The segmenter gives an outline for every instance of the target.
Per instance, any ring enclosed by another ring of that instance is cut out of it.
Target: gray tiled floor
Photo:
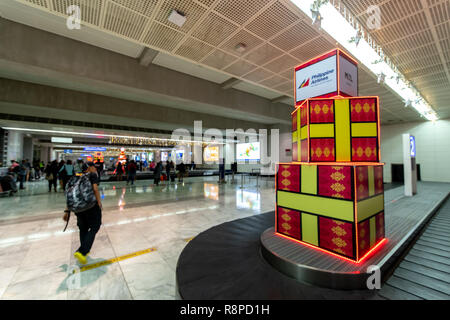
[[[184,184],[173,184],[156,187],[149,181],[137,181],[135,186],[126,186],[126,182],[101,184],[104,210],[102,227],[98,234],[89,258],[90,264],[154,247],[155,251],[69,276],[69,272],[76,265],[72,253],[79,247],[76,219],[71,219],[67,231],[63,233],[64,223],[61,218],[65,206],[63,192],[48,193],[46,181],[27,183],[26,189],[12,198],[0,198],[0,299],[175,299],[175,270],[178,257],[190,238],[207,229],[220,223],[273,210],[275,198],[273,177],[260,181],[260,189],[255,188],[255,180],[247,181],[244,189],[240,189],[240,181],[236,184],[217,185],[217,177],[186,179]]]

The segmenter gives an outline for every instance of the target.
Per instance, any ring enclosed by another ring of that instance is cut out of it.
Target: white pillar
[[[23,140],[23,159],[28,159],[32,164],[33,158],[33,138],[31,137],[24,137]]]
[[[412,196],[417,193],[417,180],[416,157],[416,148],[415,139],[413,135],[407,134],[402,134],[403,144],[403,154],[404,176],[404,190],[406,196]]]
[[[5,165],[9,166],[10,164],[10,160],[14,160],[18,161],[22,160],[23,148],[23,133],[18,131],[8,131],[8,140],[7,147],[8,145],[7,158],[7,164]]]

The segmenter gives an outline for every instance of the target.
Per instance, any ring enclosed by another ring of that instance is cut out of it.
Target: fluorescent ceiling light
[[[235,143],[235,140],[225,140],[225,142],[220,143],[212,141],[210,142],[197,141],[187,140],[174,139],[158,138],[148,137],[126,136],[122,135],[102,134],[89,133],[83,132],[61,131],[54,130],[38,129],[25,128],[7,127],[2,127],[2,129],[7,130],[25,131],[32,132],[50,133],[75,135],[82,136],[90,136],[98,138],[114,137],[118,138],[135,139],[145,139],[163,141],[179,142],[190,143],[199,143],[216,144]],[[67,142],[62,142],[65,143]]]
[[[321,29],[323,29],[346,49],[350,53],[360,61],[367,68],[376,75],[384,74],[384,84],[389,87],[405,101],[412,100],[412,105],[418,112],[429,120],[433,121],[438,119],[437,115],[430,105],[428,104],[418,91],[410,87],[401,79],[405,76],[398,77],[397,73],[395,72],[369,44],[363,37],[359,40],[358,44],[348,42],[358,32],[340,13],[332,4],[327,3],[320,6],[321,24]],[[312,19],[314,18],[311,10],[314,0],[292,0],[290,1],[303,11],[306,15]],[[378,63],[372,63],[376,61],[381,61]]]
[[[72,143],[73,141],[73,139],[72,138],[58,137],[51,137],[51,142],[54,143]]]

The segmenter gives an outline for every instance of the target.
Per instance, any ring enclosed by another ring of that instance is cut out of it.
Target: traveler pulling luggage
[[[63,219],[66,223],[65,232],[70,218],[70,213],[74,212],[77,218],[77,224],[80,234],[80,247],[74,254],[75,258],[82,264],[87,264],[87,255],[89,254],[95,239],[96,234],[100,228],[102,216],[102,207],[100,195],[98,188],[100,182],[96,167],[93,162],[89,162],[83,166],[84,175],[78,176],[74,176],[68,181],[66,191],[66,199],[67,205]]]

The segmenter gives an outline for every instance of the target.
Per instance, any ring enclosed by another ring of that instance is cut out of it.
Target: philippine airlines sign
[[[344,96],[358,96],[358,76],[357,65],[355,61],[337,49],[335,50],[307,62],[296,68],[295,74],[296,100],[297,105],[306,99],[317,97],[331,97],[339,95]]]

